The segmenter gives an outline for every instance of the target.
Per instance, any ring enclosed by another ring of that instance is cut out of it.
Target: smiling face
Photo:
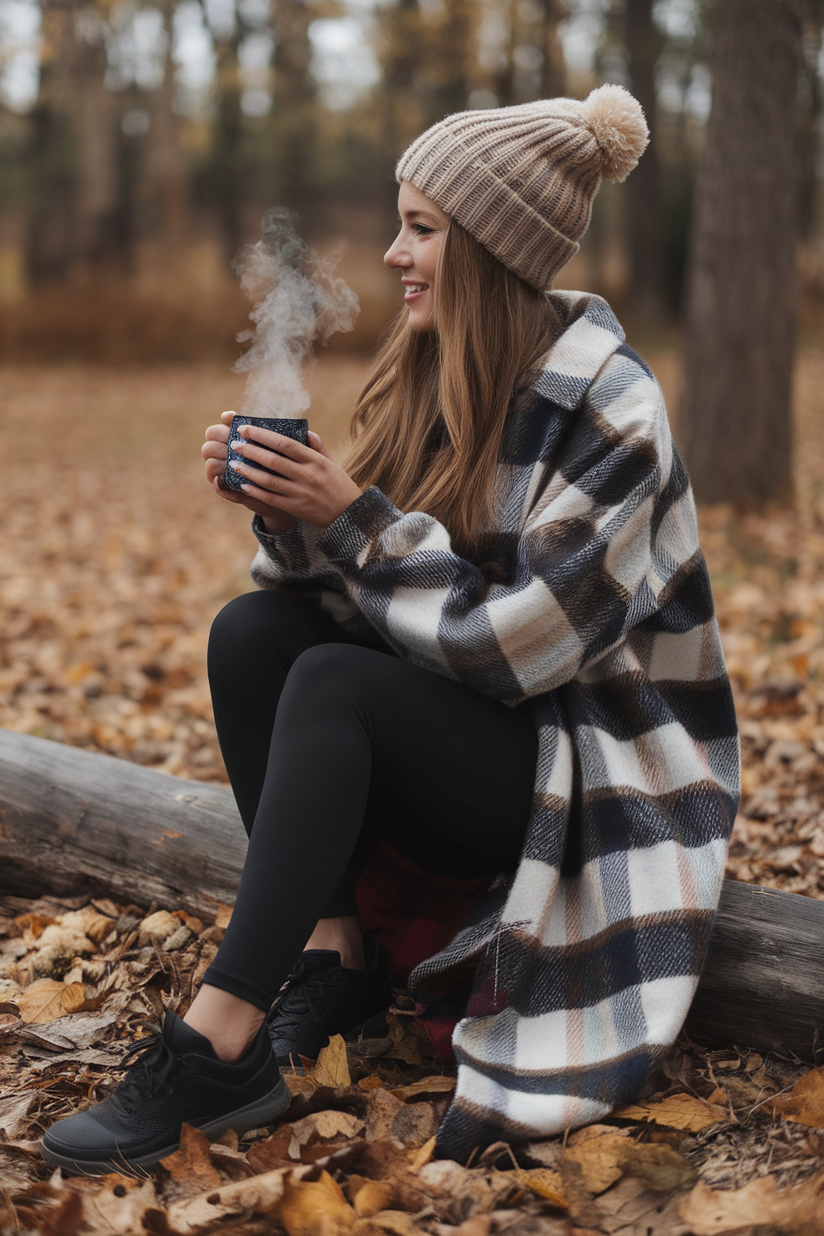
[[[434,323],[434,292],[438,260],[449,223],[449,216],[408,181],[401,181],[398,201],[400,232],[383,258],[388,268],[400,271],[405,302],[409,310],[409,326],[417,331],[431,330]]]

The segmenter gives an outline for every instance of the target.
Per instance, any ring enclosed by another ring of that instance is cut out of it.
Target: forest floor
[[[5,897],[0,908],[0,1233],[158,1232],[181,1233],[414,1233],[573,1232],[713,1236],[734,1232],[824,1232],[824,1073],[787,1058],[679,1043],[643,1105],[566,1138],[493,1153],[469,1168],[429,1161],[431,1136],[455,1083],[427,1054],[400,995],[389,1033],[366,1057],[334,1047],[306,1076],[291,1079],[295,1098],[282,1126],[211,1146],[193,1133],[179,1153],[141,1181],[113,1175],[94,1181],[61,1181],[40,1160],[36,1140],[50,1122],[105,1092],[122,1049],[161,1003],[184,1009],[225,925],[116,905]],[[247,572],[254,546],[245,513],[220,502],[203,482],[199,451],[204,427],[241,400],[241,380],[214,365],[133,369],[4,367],[1,375],[8,414],[0,436],[5,465],[0,504],[3,525],[0,726],[106,752],[185,777],[226,780],[213,731],[204,664],[209,623],[226,600],[251,587]],[[700,520],[742,730],[743,792],[727,875],[821,898],[824,887],[824,353],[807,351],[800,357],[796,386],[796,504],[746,514],[724,506],[702,510]],[[311,373],[312,424],[334,450],[365,369],[360,359],[329,355]],[[674,405],[679,369],[674,351],[644,351]]]

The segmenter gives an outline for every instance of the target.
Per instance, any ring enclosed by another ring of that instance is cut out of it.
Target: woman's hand
[[[263,503],[244,493],[228,488],[224,482],[231,422],[235,414],[232,410],[221,414],[222,424],[209,426],[205,435],[206,440],[201,448],[206,470],[206,478],[220,497],[231,503],[241,505],[263,517],[267,530],[275,536],[287,531],[295,523],[295,518],[283,511],[277,510],[268,503]]]
[[[266,429],[244,424],[232,438],[233,449],[243,456],[244,462],[233,462],[234,470],[247,479],[243,487],[243,495],[263,516],[268,528],[270,516],[287,515],[322,528],[328,528],[348,506],[363,492],[328,452],[317,434],[310,432],[308,446]],[[256,463],[279,473],[274,476],[262,471]]]

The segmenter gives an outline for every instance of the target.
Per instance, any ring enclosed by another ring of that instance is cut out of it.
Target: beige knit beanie
[[[449,115],[412,142],[395,168],[398,181],[407,180],[449,214],[500,261],[537,289],[546,291],[561,268],[574,256],[590,220],[592,203],[602,178],[621,182],[636,165],[650,138],[641,106],[622,86],[606,85],[593,91],[585,101],[561,98],[490,110],[472,110]]]

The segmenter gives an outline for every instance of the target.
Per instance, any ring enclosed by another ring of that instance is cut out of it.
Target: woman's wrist
[[[270,515],[268,514],[260,516],[262,522],[265,530],[269,535],[281,535],[288,531],[297,521],[294,517],[284,512],[274,512]]]

